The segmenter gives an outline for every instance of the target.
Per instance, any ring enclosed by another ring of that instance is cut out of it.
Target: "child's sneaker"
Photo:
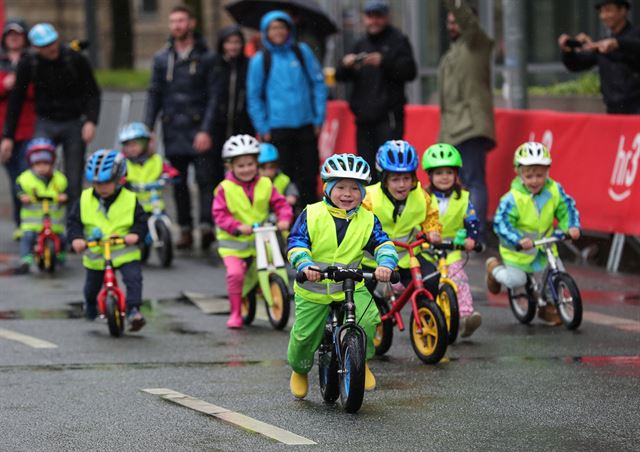
[[[138,308],[134,307],[129,312],[127,319],[130,326],[129,331],[134,332],[138,331],[144,326],[146,322],[144,318],[140,312],[139,312]]]
[[[365,367],[365,391],[371,391],[375,389],[376,385],[376,380],[374,375],[371,371],[367,363],[366,362]]]
[[[85,302],[83,305],[84,314],[86,319],[89,321],[93,321],[98,317],[97,308],[96,304],[90,305]]]
[[[556,325],[561,325],[562,321],[558,313],[556,308],[552,304],[548,303],[544,306],[538,308],[538,317],[543,320],[551,324]]]
[[[30,267],[32,263],[33,260],[31,256],[27,256],[22,258],[20,264],[12,271],[16,275],[24,275],[29,273],[30,271]]]
[[[490,293],[496,294],[500,293],[501,287],[500,283],[496,280],[492,273],[495,268],[501,265],[500,261],[495,257],[491,257],[487,259],[485,266],[486,266],[486,284],[488,289]]]
[[[470,337],[476,329],[480,326],[482,322],[482,318],[479,312],[475,311],[470,315],[462,318],[462,325],[461,337]]]
[[[308,390],[308,374],[300,374],[292,370],[290,381],[290,389],[293,396],[300,399],[306,397]]]

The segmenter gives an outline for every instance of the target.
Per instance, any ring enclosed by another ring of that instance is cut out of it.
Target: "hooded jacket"
[[[263,17],[261,23],[262,42],[271,54],[271,64],[268,78],[264,72],[264,51],[260,51],[250,60],[247,87],[249,115],[257,132],[263,134],[277,128],[298,128],[309,125],[321,126],[325,116],[327,96],[327,90],[319,63],[308,46],[302,42],[298,44],[306,66],[302,67],[292,48],[294,44],[294,26],[290,17],[282,11],[273,11]],[[267,27],[275,20],[281,20],[288,24],[289,38],[284,44],[275,46],[267,38]]]
[[[224,136],[213,136],[214,142],[226,140],[229,136],[237,134],[255,134],[247,110],[246,82],[249,60],[244,54],[244,48],[245,42],[243,34],[238,26],[230,26],[222,29],[219,33],[218,38],[217,53],[213,61],[213,87],[212,92],[213,100],[210,104],[204,123],[213,124],[214,135],[223,131]],[[241,39],[242,45],[241,53],[237,58],[231,59],[224,58],[223,42],[231,36],[237,36]]]
[[[173,39],[169,40],[166,46],[154,56],[151,82],[148,91],[145,118],[145,123],[152,131],[159,115],[163,125],[163,135],[166,155],[170,157],[178,155],[196,155],[192,145],[196,134],[201,131],[209,132],[212,126],[204,121],[211,97],[210,93],[212,84],[211,75],[212,56],[208,50],[205,42],[198,34],[194,34],[194,45],[186,59],[180,59],[175,51]]]

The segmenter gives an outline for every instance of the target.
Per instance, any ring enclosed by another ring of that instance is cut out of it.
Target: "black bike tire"
[[[57,257],[55,243],[52,239],[48,238],[44,241],[44,246],[49,252],[49,258],[50,260],[48,268],[46,265],[45,259],[42,261],[45,262],[44,269],[46,271],[49,273],[54,273],[56,269]]]
[[[410,317],[410,337],[413,350],[417,357],[426,364],[434,364],[439,362],[445,355],[448,344],[448,335],[446,325],[446,321],[443,314],[435,301],[422,297],[417,300],[418,311],[422,313],[428,314],[435,324],[436,337],[432,347],[433,351],[429,353],[424,353],[421,346],[416,343],[416,334],[414,331],[416,325],[413,310]]]
[[[110,335],[114,337],[119,337],[123,335],[125,325],[124,316],[120,313],[118,305],[118,301],[116,297],[111,294],[107,294],[105,301],[105,306],[108,326]]]
[[[243,325],[251,325],[255,319],[256,311],[256,288],[254,287],[247,295],[247,296],[242,298],[241,312],[244,311],[242,315]]]
[[[338,370],[338,366],[333,339],[331,333],[325,330],[324,338],[319,350],[318,359],[319,381],[321,396],[326,403],[333,403],[340,397]]]
[[[527,308],[525,312],[521,312],[516,305],[517,303],[513,293],[512,288],[507,290],[510,308],[512,312],[518,321],[523,324],[528,324],[534,319],[536,312],[537,307],[537,303],[530,290],[525,288],[526,292],[527,304]]]
[[[364,397],[365,387],[365,350],[363,349],[361,340],[356,333],[352,331],[348,331],[344,336],[341,343],[342,357],[342,371],[339,375],[340,385],[340,398],[344,411],[348,413],[356,413],[362,405]]]
[[[155,223],[156,231],[158,238],[162,243],[162,246],[158,247],[157,250],[158,256],[162,267],[167,268],[171,265],[173,258],[173,249],[171,233],[169,229],[166,225],[162,220],[156,220]]]
[[[554,288],[556,293],[560,297],[560,283],[565,284],[572,297],[572,305],[574,313],[572,318],[567,317],[565,312],[560,305],[559,300],[555,300],[558,313],[566,328],[570,330],[575,330],[580,326],[582,319],[583,309],[580,291],[572,277],[566,273],[558,273],[553,279]]]
[[[272,298],[273,296],[273,288],[275,284],[280,293],[280,305],[281,312],[279,318],[273,315],[272,309],[265,299],[265,305],[269,321],[274,329],[280,330],[284,329],[288,322],[290,314],[290,300],[291,298],[288,287],[281,276],[274,274],[270,274],[269,278],[270,288],[272,291]]]
[[[447,298],[449,313],[449,321],[447,322],[448,338],[448,343],[451,344],[455,342],[457,338],[459,330],[459,322],[460,318],[459,313],[459,305],[456,291],[449,283],[443,283],[439,290],[438,299],[438,304],[442,310],[442,305],[444,302],[440,294],[444,294]],[[446,321],[446,314],[445,319]]]
[[[378,357],[384,355],[390,348],[392,344],[394,325],[392,319],[387,319],[376,326],[376,332],[374,338],[375,353]],[[374,297],[375,302],[378,308],[381,317],[390,311],[390,306],[387,300]]]

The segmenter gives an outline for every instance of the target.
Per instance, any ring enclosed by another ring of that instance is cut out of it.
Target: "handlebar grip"
[[[302,271],[299,272],[297,272],[296,277],[296,281],[298,284],[302,284],[308,281],[305,273]]]
[[[523,249],[522,245],[518,244],[517,244],[514,249],[517,251],[522,251]]]
[[[390,281],[392,284],[396,284],[399,283],[401,279],[400,277],[400,273],[396,271],[393,271],[391,277]]]
[[[479,253],[484,251],[486,247],[485,244],[478,242],[477,242],[472,250]]]

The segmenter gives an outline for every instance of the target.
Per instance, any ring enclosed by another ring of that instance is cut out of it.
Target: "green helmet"
[[[453,167],[462,168],[462,159],[458,150],[453,145],[442,143],[438,143],[427,148],[423,155],[422,162],[422,166],[425,171],[440,167]]]
[[[537,142],[525,142],[516,149],[514,156],[514,167],[539,165],[544,166],[550,166],[552,161],[549,149],[541,143]]]

